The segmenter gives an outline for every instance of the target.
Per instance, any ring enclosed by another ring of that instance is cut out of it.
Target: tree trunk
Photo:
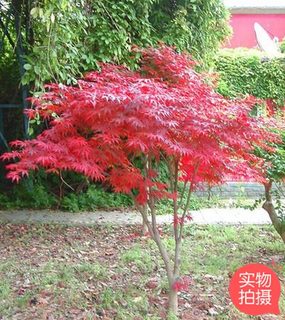
[[[271,190],[272,188],[272,182],[271,180],[268,184],[264,185],[265,189],[265,196],[266,200],[262,207],[266,210],[268,214],[275,229],[278,233],[282,239],[285,244],[285,231],[281,222],[276,213],[276,211],[272,202]]]
[[[170,286],[169,290],[169,297],[168,314],[169,318],[173,317],[178,315],[178,296],[177,291],[173,290],[172,286]]]
[[[143,236],[147,234],[148,230],[148,227],[143,217],[142,218],[142,234]],[[143,210],[146,217],[148,216],[148,208],[147,203],[145,206],[144,204]]]
[[[142,235],[145,236],[147,234],[148,230],[146,223],[143,221],[142,224]]]

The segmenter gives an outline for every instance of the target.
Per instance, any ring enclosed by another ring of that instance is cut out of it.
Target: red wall
[[[225,46],[226,47],[234,48],[239,47],[246,47],[251,48],[257,46],[257,44],[254,29],[254,23],[257,22],[269,33],[271,37],[276,36],[281,40],[285,37],[285,14],[233,14],[230,22],[233,29],[233,36]]]

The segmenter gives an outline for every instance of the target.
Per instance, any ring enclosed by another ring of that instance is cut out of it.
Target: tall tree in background
[[[152,12],[150,18],[151,23],[155,30],[157,37],[165,42],[169,45],[174,45],[181,51],[185,50],[192,54],[195,59],[203,63],[209,63],[214,54],[224,40],[229,36],[231,31],[229,25],[229,12],[225,7],[223,1],[219,0],[161,0],[154,3]]]
[[[45,81],[56,81],[69,84],[75,83],[77,78],[82,72],[98,68],[98,62],[113,62],[127,65],[132,68],[136,68],[139,56],[134,56],[131,50],[132,45],[143,47],[150,45],[155,46],[159,40],[169,45],[176,46],[179,51],[188,51],[197,59],[205,63],[208,62],[221,43],[229,34],[228,13],[221,0],[199,0],[195,1],[151,0],[122,0],[118,1],[110,0],[100,0],[96,1],[84,0],[52,0],[44,1],[30,0],[34,35],[34,42],[27,57],[26,75],[23,81],[27,83],[31,82],[35,84],[35,89],[41,88]]]

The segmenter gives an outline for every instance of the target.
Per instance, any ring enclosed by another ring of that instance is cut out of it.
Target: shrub
[[[33,185],[29,185],[30,179],[20,185],[13,188],[12,192],[7,194],[0,194],[0,209],[15,209],[13,208],[21,209],[25,208],[34,209],[43,209],[50,208],[54,207],[57,203],[57,199],[55,196],[48,192],[46,188],[42,185],[35,184]]]
[[[227,97],[236,97],[242,95],[251,95],[263,99],[272,99],[278,106],[283,106],[285,101],[285,58],[279,58],[269,59],[264,53],[257,50],[237,49],[224,49],[219,51],[219,52],[215,58],[215,69],[218,74],[218,81],[217,88],[218,92]]]
[[[61,202],[61,208],[65,210],[74,212],[83,211],[90,211],[98,209],[103,209],[128,207],[132,205],[133,203],[132,199],[127,195],[123,194],[119,194],[105,191],[102,187],[94,185],[90,185],[86,192],[80,192],[79,194],[71,193],[63,198]]]

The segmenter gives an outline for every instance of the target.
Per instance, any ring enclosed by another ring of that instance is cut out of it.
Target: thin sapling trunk
[[[148,193],[148,200],[146,205],[137,205],[143,219],[143,223],[147,228],[150,235],[156,244],[162,258],[166,270],[169,288],[168,305],[168,316],[178,316],[178,294],[180,283],[180,275],[181,253],[183,230],[190,202],[193,186],[193,182],[192,180],[187,189],[187,181],[183,184],[183,189],[180,195],[180,198],[187,194],[186,204],[182,207],[182,200],[181,198],[178,205],[178,197],[176,195],[173,199],[173,233],[175,242],[174,255],[172,259],[163,242],[158,229],[156,215],[156,206],[155,199],[151,196],[152,194],[150,189]],[[179,161],[168,161],[169,177],[169,188],[173,194],[178,195],[178,184],[179,176],[178,171]],[[151,162],[149,157],[144,171],[147,173],[149,168],[151,170]],[[193,181],[197,170],[197,165],[192,177]],[[183,210],[179,216],[179,209]],[[147,175],[146,173],[146,178],[150,178]]]

